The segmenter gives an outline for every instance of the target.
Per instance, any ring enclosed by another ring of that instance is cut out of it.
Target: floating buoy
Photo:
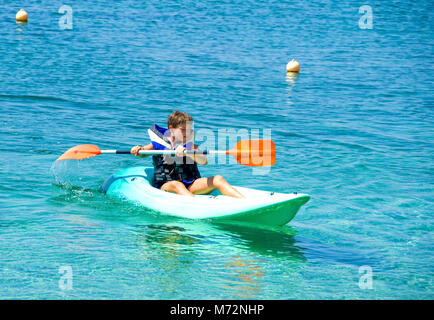
[[[286,71],[289,72],[297,72],[297,74],[300,70],[300,66],[298,62],[293,59],[287,64],[286,69]]]
[[[28,18],[28,16],[27,12],[23,9],[21,9],[21,10],[17,12],[16,17],[17,22],[27,22]]]

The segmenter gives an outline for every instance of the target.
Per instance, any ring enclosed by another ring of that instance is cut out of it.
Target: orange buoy
[[[21,9],[21,10],[17,12],[16,17],[17,22],[27,22],[28,18],[28,16],[27,12],[23,9]]]
[[[297,74],[300,70],[300,66],[298,62],[293,59],[287,64],[286,69],[286,71],[289,72],[297,72]]]

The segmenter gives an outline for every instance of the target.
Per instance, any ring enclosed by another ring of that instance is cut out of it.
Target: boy
[[[217,188],[221,194],[238,198],[244,198],[244,196],[228,183],[222,176],[218,175],[211,177],[201,177],[196,164],[207,165],[207,160],[206,155],[200,154],[184,154],[184,150],[192,150],[199,151],[198,146],[188,141],[193,137],[191,127],[193,118],[185,112],[174,111],[168,118],[168,130],[157,125],[152,126],[148,131],[152,142],[145,146],[136,146],[131,149],[131,153],[140,157],[145,157],[149,155],[139,155],[138,150],[156,150],[169,149],[176,150],[176,158],[170,155],[153,155],[154,175],[153,186],[164,191],[176,193],[181,195],[192,196],[196,194],[208,194]]]

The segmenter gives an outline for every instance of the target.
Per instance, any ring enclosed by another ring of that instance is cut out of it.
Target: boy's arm
[[[141,150],[153,150],[153,147],[151,142],[150,144],[143,146],[139,146],[139,145],[132,148],[130,152],[134,155],[140,157],[147,157],[151,155],[147,154],[149,155],[144,155],[137,153]]]
[[[202,154],[187,154],[187,155],[200,165],[207,165],[207,159],[206,155]],[[194,144],[192,150],[196,151],[200,151],[197,145]]]

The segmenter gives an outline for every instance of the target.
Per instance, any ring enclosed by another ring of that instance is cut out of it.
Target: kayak
[[[176,194],[163,191],[152,186],[153,168],[149,167],[138,166],[121,170],[109,177],[101,186],[100,191],[108,195],[133,202],[160,213],[167,215],[192,219],[207,219],[218,222],[257,224],[267,226],[283,226],[292,220],[302,205],[306,203],[311,197],[306,194],[299,194],[295,192],[290,194],[266,191],[234,186],[238,191],[246,197],[241,199],[222,195],[216,191],[208,195],[198,195],[191,197]]]

